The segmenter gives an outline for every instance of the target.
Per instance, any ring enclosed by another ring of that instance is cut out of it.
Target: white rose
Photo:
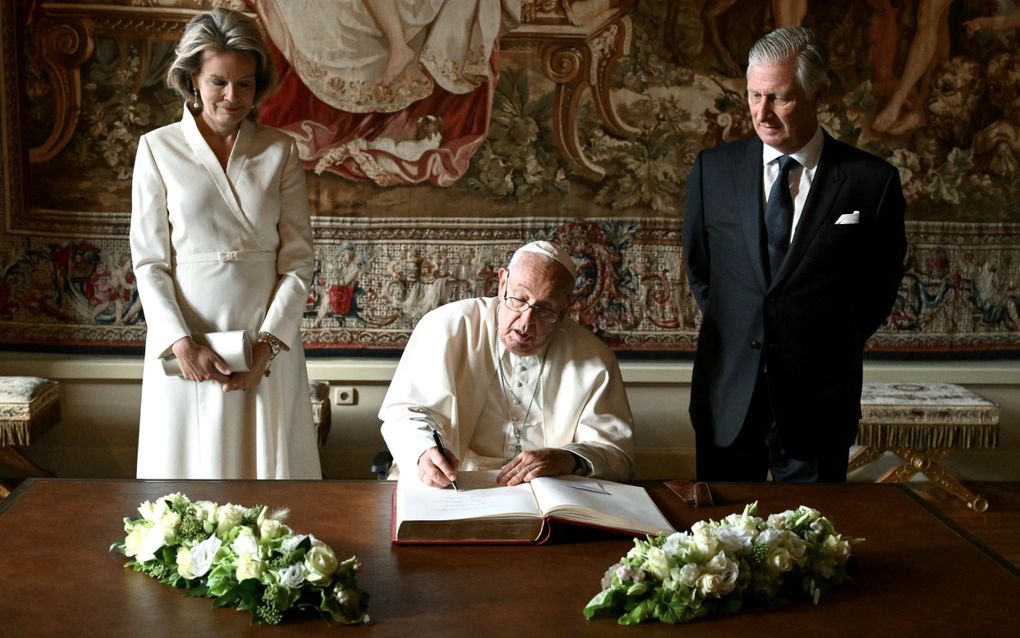
[[[137,557],[142,550],[143,542],[149,529],[141,525],[135,525],[128,533],[125,540],[125,555],[129,557]]]
[[[145,501],[139,505],[138,511],[144,519],[151,522],[155,522],[159,520],[167,510],[167,507],[164,499],[159,499],[156,501]]]
[[[206,533],[211,533],[215,530],[217,521],[216,514],[218,506],[215,502],[209,501],[199,501],[194,503],[194,511],[196,518],[203,523],[203,528]]]
[[[307,570],[303,563],[297,562],[279,570],[277,573],[280,584],[293,589],[298,589],[304,584],[306,577]]]
[[[713,532],[710,528],[702,528],[697,530],[693,537],[694,544],[698,551],[704,556],[712,556],[717,553],[719,544]]]
[[[263,566],[256,556],[250,553],[246,552],[238,556],[238,564],[235,575],[238,582],[248,579],[258,579],[263,570]]]
[[[752,532],[748,529],[742,526],[725,526],[716,529],[716,537],[726,550],[734,552],[750,547],[753,537]]]
[[[754,529],[756,525],[756,517],[745,514],[735,513],[723,518],[717,528],[728,527],[736,528],[750,531]]]
[[[162,535],[155,528],[150,528],[142,537],[136,556],[136,560],[140,562],[147,562],[155,559],[155,554],[164,544]]]
[[[768,527],[778,529],[789,529],[790,525],[790,517],[793,513],[788,510],[786,512],[773,514],[768,517],[767,522]]]
[[[155,528],[161,529],[164,535],[165,540],[168,544],[174,541],[176,529],[182,519],[178,513],[168,510],[163,515],[156,523]]]
[[[701,574],[699,569],[695,564],[688,563],[681,568],[677,580],[687,587],[694,587],[696,584]]]
[[[704,596],[716,595],[725,583],[722,577],[716,574],[703,574],[698,581],[698,588]]]
[[[265,518],[259,523],[260,535],[263,539],[270,540],[290,533],[290,529],[278,520],[271,518]]]
[[[663,551],[670,555],[675,555],[680,553],[689,551],[692,543],[691,536],[686,532],[675,532],[667,537],[664,542],[662,547]]]
[[[244,527],[231,544],[232,551],[239,556],[245,554],[258,555],[258,545],[250,530]]]
[[[737,565],[725,553],[720,553],[713,557],[705,566],[705,570],[722,575],[727,579],[731,578],[732,573],[737,569]]]
[[[128,540],[131,544],[134,557],[140,562],[146,562],[154,559],[156,552],[164,546],[170,543],[173,538],[173,528],[165,526],[158,522],[151,527],[136,527],[129,536]]]
[[[781,547],[776,547],[769,553],[767,560],[769,566],[776,572],[784,572],[789,571],[792,567],[793,562],[789,551]]]
[[[193,560],[190,549],[183,547],[178,550],[176,559],[177,569],[178,573],[185,579],[193,579],[197,576],[192,572]]]
[[[216,531],[217,534],[223,534],[229,531],[239,524],[243,520],[244,508],[231,504],[227,504],[218,508],[216,515],[217,526]]]
[[[211,568],[216,554],[222,545],[222,541],[217,536],[211,536],[197,544],[190,549],[191,561],[189,572],[192,575],[187,575],[179,569],[179,573],[186,578],[190,579],[204,576]],[[178,557],[178,564],[180,567],[180,551]]]
[[[790,534],[786,540],[785,546],[797,562],[802,562],[806,554],[807,544],[801,539],[795,535]]]
[[[717,574],[721,577],[722,581],[717,591],[718,595],[726,595],[735,589],[736,583],[739,573],[739,566],[724,554],[716,554],[705,566],[706,571]]]
[[[327,545],[321,543],[316,545],[305,555],[304,564],[307,570],[306,580],[311,583],[317,585],[323,585],[328,584],[332,577],[338,566],[338,561],[332,549]]]
[[[784,539],[795,536],[786,531],[778,529],[769,528],[762,531],[757,538],[757,542],[769,548],[782,544]]]

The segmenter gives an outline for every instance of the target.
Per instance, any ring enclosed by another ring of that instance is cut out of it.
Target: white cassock
[[[134,171],[130,239],[134,271],[147,325],[137,466],[137,478],[322,478],[311,410],[300,326],[314,264],[305,180],[294,143],[285,133],[245,120],[241,125],[225,171],[202,136],[191,113],[185,108],[182,120],[144,135],[139,142]],[[245,329],[254,343],[260,331],[270,332],[289,347],[271,362],[271,376],[263,378],[257,390],[224,393],[216,381],[197,382],[165,376],[159,360],[176,340],[192,334]]]
[[[497,337],[496,319],[500,301],[496,298],[477,298],[449,303],[426,314],[414,328],[379,412],[382,433],[397,466],[416,471],[418,456],[435,445],[431,433],[412,417],[411,407],[426,407],[437,419],[450,447],[462,461],[461,470],[499,468],[505,461],[507,437],[512,418],[532,426],[525,429],[526,449],[545,447],[563,448],[588,460],[596,477],[625,481],[631,474],[633,420],[616,358],[602,341],[568,317],[560,322],[544,356],[542,352],[522,358],[508,353]]]

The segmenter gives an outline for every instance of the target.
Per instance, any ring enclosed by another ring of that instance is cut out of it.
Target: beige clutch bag
[[[191,335],[194,341],[209,348],[219,356],[233,372],[246,372],[251,369],[252,353],[252,344],[245,330],[237,330]],[[166,376],[181,376],[178,360],[172,353],[160,359]]]

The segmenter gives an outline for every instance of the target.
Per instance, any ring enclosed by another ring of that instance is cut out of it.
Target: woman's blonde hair
[[[243,13],[223,8],[217,8],[196,15],[187,25],[176,50],[176,58],[167,73],[166,84],[188,102],[197,99],[191,78],[202,69],[203,56],[206,51],[225,52],[234,52],[252,55],[256,62],[254,103],[258,104],[261,100],[276,84],[275,68],[263,35],[256,21]]]

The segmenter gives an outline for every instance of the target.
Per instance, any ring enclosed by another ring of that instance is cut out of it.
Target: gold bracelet
[[[270,367],[272,362],[280,352],[289,349],[285,344],[272,334],[266,331],[263,331],[258,334],[257,343],[266,343],[270,348],[270,358],[265,370],[265,377],[270,376]]]

